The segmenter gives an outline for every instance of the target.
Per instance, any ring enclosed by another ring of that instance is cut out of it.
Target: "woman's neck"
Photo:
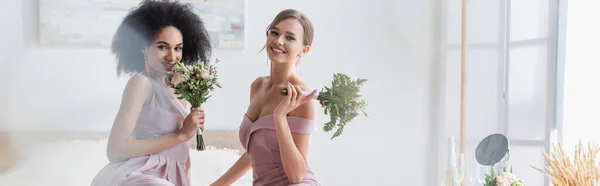
[[[145,75],[149,78],[150,78],[155,81],[160,83],[162,85],[166,87],[167,87],[167,85],[165,81],[166,74],[160,74],[147,71],[144,71],[144,75]]]
[[[271,63],[270,75],[269,78],[268,83],[268,87],[276,86],[281,85],[286,85],[291,82],[296,75],[295,72],[295,67],[294,63]]]

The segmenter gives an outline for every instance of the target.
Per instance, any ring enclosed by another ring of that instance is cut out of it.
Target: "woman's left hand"
[[[275,115],[281,115],[285,116],[286,115],[290,112],[294,110],[298,107],[313,99],[316,95],[317,89],[313,90],[311,94],[307,96],[304,96],[302,90],[299,86],[295,86],[290,84],[288,84],[288,95],[281,101],[280,102],[274,110],[273,113]]]

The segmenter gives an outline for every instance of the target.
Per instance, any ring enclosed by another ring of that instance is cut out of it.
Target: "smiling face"
[[[163,75],[168,72],[173,70],[173,67],[176,62],[182,59],[183,37],[180,31],[176,28],[172,26],[168,26],[163,29],[143,52],[145,57],[145,61],[146,71],[151,74],[159,75]]]
[[[312,24],[302,15],[298,12],[293,10],[287,10],[280,13],[275,19],[267,31],[267,39],[265,47],[270,60],[274,63],[291,63],[295,62],[309,51],[313,33],[312,28]]]

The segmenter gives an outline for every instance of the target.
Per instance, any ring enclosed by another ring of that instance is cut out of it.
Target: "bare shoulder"
[[[253,81],[251,85],[252,89],[259,88],[261,87],[264,82],[268,79],[268,76],[262,76],[258,77]]]
[[[134,74],[128,81],[126,87],[128,88],[132,88],[138,90],[150,90],[152,85],[149,78],[141,74]]]
[[[140,100],[140,99],[145,101],[149,96],[152,88],[152,85],[149,79],[145,76],[141,74],[134,74],[128,81],[125,88],[124,94],[123,96],[127,98],[135,98],[136,100]]]
[[[262,77],[258,77],[252,82],[251,87],[250,94],[250,98],[252,98],[255,94],[262,86],[264,83],[268,78],[268,76],[260,76]]]
[[[289,115],[294,116],[296,116],[312,120],[314,119],[315,108],[314,107],[314,101],[310,100],[306,102],[306,103],[299,106],[294,110],[289,113]],[[294,84],[299,87],[305,92],[310,92],[314,90],[314,89],[309,88],[309,87],[306,83],[302,82],[298,82]]]
[[[306,82],[300,81],[293,84],[297,86],[298,86],[304,91],[312,91],[308,85],[309,84],[304,83]]]

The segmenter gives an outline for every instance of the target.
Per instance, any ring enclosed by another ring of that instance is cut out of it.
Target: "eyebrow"
[[[157,41],[156,44],[161,44],[170,45],[170,44],[164,41]],[[183,45],[183,43],[180,43],[175,46]]]
[[[286,33],[291,35],[296,36],[294,33],[287,31]],[[273,27],[272,30],[276,30],[278,31],[280,30],[276,27]]]

